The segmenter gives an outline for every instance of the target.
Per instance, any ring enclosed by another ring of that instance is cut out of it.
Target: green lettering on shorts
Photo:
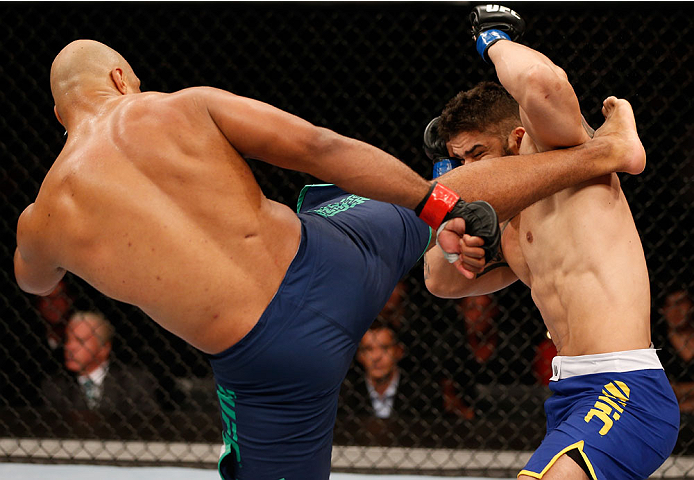
[[[316,213],[324,217],[331,217],[337,214],[348,210],[369,200],[368,198],[358,196],[352,194],[333,204],[326,205],[317,209],[311,211]]]
[[[241,456],[238,441],[236,418],[236,407],[235,403],[236,397],[236,393],[217,385],[217,393],[220,405],[223,427],[222,435],[224,444],[224,451],[220,457],[218,464],[218,469],[221,469],[222,460],[233,450],[235,454],[237,463],[241,465]]]
[[[327,205],[317,209],[309,210],[309,212],[314,212],[324,217],[331,217],[339,213],[350,209],[371,199],[363,197],[355,195],[351,195],[335,203]],[[332,184],[317,184],[313,185],[308,185],[304,186],[299,195],[297,206],[297,213],[301,212],[301,208],[306,194],[309,188],[316,187],[323,187],[332,186]]]

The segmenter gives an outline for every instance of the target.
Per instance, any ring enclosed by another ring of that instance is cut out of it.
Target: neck
[[[105,88],[103,89],[78,90],[66,95],[58,108],[58,112],[65,127],[68,132],[72,129],[76,128],[86,120],[101,114],[110,102],[112,100],[121,97],[120,93],[116,92],[112,89]]]
[[[386,375],[378,378],[370,377],[368,379],[369,382],[374,389],[379,395],[383,395],[387,389],[392,383],[395,378],[397,370],[395,369]]]
[[[106,361],[101,361],[103,362],[91,364],[81,371],[79,375],[82,376],[87,376],[102,366],[106,364]]]

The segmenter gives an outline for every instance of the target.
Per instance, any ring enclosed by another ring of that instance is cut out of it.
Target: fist
[[[437,237],[437,243],[442,250],[446,258],[449,262],[454,264],[457,270],[468,279],[473,279],[475,275],[481,273],[484,269],[487,263],[485,256],[484,241],[482,238],[469,235],[465,233],[465,223],[463,219],[459,218],[455,218],[445,224],[439,231]]]
[[[445,141],[441,137],[438,132],[438,125],[440,122],[440,115],[431,120],[425,129],[423,141],[423,148],[428,158],[434,162],[449,158],[449,156]]]
[[[525,28],[525,21],[521,18],[519,14],[507,7],[493,4],[475,6],[470,15],[470,19],[472,26],[472,32],[473,38],[476,43],[481,33],[490,30],[499,30],[507,34],[511,41],[516,41],[523,35]]]

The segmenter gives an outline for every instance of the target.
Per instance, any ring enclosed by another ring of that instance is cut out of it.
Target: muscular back
[[[79,130],[71,133],[69,140],[44,181],[25,228],[42,230],[39,246],[58,266],[77,274],[106,295],[139,306],[158,323],[204,351],[216,353],[236,342],[253,326],[273,296],[297,248],[300,236],[299,221],[289,208],[265,199],[249,168],[213,120],[200,89],[191,89],[172,94],[150,93],[126,95],[110,101],[107,114],[98,115]]]

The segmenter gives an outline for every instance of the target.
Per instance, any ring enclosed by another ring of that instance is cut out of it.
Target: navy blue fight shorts
[[[222,414],[224,449],[219,462],[220,477],[229,480],[328,480],[330,472],[332,443],[339,390],[362,337],[385,304],[399,280],[417,262],[429,243],[431,231],[411,210],[345,193],[334,185],[304,187],[299,200],[298,216],[303,224],[300,246],[277,292],[258,322],[243,339],[222,353],[210,356]]]
[[[673,450],[679,431],[680,415],[678,403],[654,348],[638,350],[572,357],[557,356],[552,361],[553,373],[549,387],[555,394],[544,403],[547,419],[547,433],[543,441],[521,473],[540,480],[561,455],[570,452],[580,462],[591,480],[640,480],[648,478],[667,458]]]

